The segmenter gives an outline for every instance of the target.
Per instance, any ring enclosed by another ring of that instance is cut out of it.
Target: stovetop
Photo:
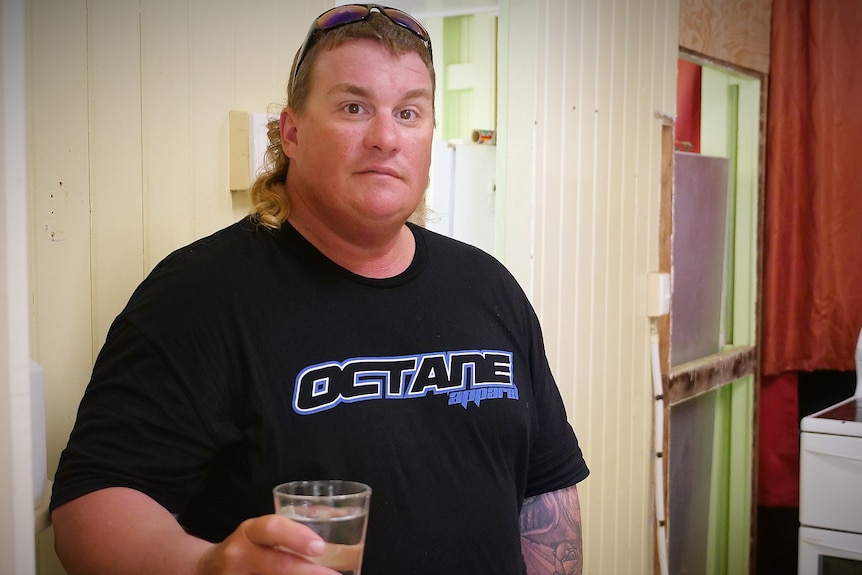
[[[862,397],[852,397],[813,414],[803,418],[800,427],[803,432],[811,432],[862,437]]]

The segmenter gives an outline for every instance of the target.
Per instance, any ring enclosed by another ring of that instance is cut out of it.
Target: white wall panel
[[[49,477],[53,477],[57,459],[72,425],[75,406],[81,397],[92,362],[93,352],[90,262],[90,175],[88,113],[87,13],[85,0],[30,0],[28,6],[30,110],[29,124],[30,162],[29,208],[31,213],[30,254],[32,305],[31,320],[31,355],[45,370],[48,469]]]
[[[143,276],[143,199],[142,118],[140,13],[138,0],[88,0],[87,5],[90,194],[91,272],[93,308],[94,348],[100,348],[109,326]]]
[[[500,38],[507,38],[501,107],[503,145],[506,151],[500,192],[504,217],[503,258],[528,291],[544,326],[547,351],[575,428],[594,474],[582,486],[587,572],[606,574],[651,573],[653,565],[651,467],[652,403],[648,348],[649,325],[645,313],[645,276],[658,268],[661,124],[655,113],[674,114],[679,4],[676,0],[619,0],[543,1],[511,0],[504,4]]]
[[[195,238],[193,159],[191,87],[192,80],[190,56],[191,48],[189,2],[175,0],[149,0],[141,5],[141,120],[143,227],[143,261],[145,273],[152,269],[167,254]]]

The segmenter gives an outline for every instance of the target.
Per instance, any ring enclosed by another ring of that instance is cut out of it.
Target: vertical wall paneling
[[[539,15],[533,3],[525,0],[503,0],[501,4],[500,41],[501,66],[499,83],[500,129],[498,144],[503,150],[497,154],[503,158],[498,168],[497,199],[498,228],[502,247],[500,253],[508,267],[518,277],[528,294],[532,295],[533,288],[531,268],[533,249],[532,242],[523,240],[531,237],[533,206],[535,191],[533,168],[535,157],[536,112],[534,104],[537,97],[537,46],[539,35]]]
[[[28,33],[30,104],[29,128],[30,148],[30,255],[32,304],[31,321],[31,355],[45,369],[48,475],[53,477],[60,451],[64,447],[93,357],[92,312],[90,274],[90,225],[87,28],[86,0],[71,0],[59,3],[48,0],[30,0]]]
[[[141,131],[142,127],[141,52],[139,0],[87,0],[88,27],[90,208],[93,321],[95,347],[100,348],[110,324],[126,303],[133,290],[143,277],[143,224]]]
[[[267,112],[270,103],[274,102],[279,95],[273,91],[273,79],[276,75],[275,60],[277,37],[270,33],[261,34],[260,31],[269,31],[271,14],[274,8],[272,0],[249,0],[251,1],[234,3],[231,9],[231,19],[234,25],[230,36],[232,59],[230,65],[231,73],[233,109],[251,112]],[[234,219],[238,219],[246,214],[251,206],[248,192],[234,192],[228,194],[231,201]],[[289,60],[283,50],[281,56],[288,64],[279,68],[289,71]],[[224,183],[212,192],[221,195],[225,195]],[[287,78],[288,72],[284,71],[283,76]],[[219,123],[223,123],[225,119],[221,117]]]
[[[560,214],[560,205],[564,200],[561,184],[561,157],[563,153],[559,120],[556,113],[562,106],[564,95],[560,84],[561,76],[549,72],[563,67],[566,54],[564,50],[556,49],[558,39],[564,38],[564,19],[552,14],[547,2],[539,2],[540,26],[547,30],[538,47],[545,64],[539,66],[537,83],[540,96],[546,105],[538,110],[536,126],[539,134],[546,135],[536,140],[536,177],[538,190],[553,189],[559,193],[551,195],[540,193],[535,194],[536,255],[542,254],[534,260],[534,277],[544,280],[535,284],[534,301],[538,312],[547,311],[544,327],[549,335],[548,355],[553,360],[559,357],[558,338],[552,337],[559,332],[558,302],[554,297],[560,286],[559,274],[560,268],[555,262],[559,257],[559,224],[556,220]],[[553,113],[554,117],[550,118],[548,113]]]
[[[149,0],[141,4],[141,115],[143,207],[143,245],[144,273],[148,273],[163,257],[178,247],[194,239],[193,155],[191,129],[193,118],[191,99],[189,16],[189,0]]]
[[[584,2],[576,2],[568,5],[559,19],[564,27],[559,32],[565,43],[562,53],[566,55],[566,69],[561,78],[562,89],[565,96],[561,103],[564,110],[559,137],[563,152],[560,177],[561,181],[571,181],[574,185],[559,195],[566,206],[558,211],[556,227],[560,228],[590,225],[588,221],[572,220],[572,214],[584,213],[580,208],[585,199],[582,186],[588,178],[572,179],[570,174],[583,173],[583,140],[579,137],[584,127],[584,111],[587,107],[584,90],[585,86],[580,81],[582,70],[589,69],[580,45],[583,40]],[[559,326],[560,333],[569,333],[571,338],[558,338],[559,345],[552,355],[556,358],[566,358],[578,353],[579,347],[591,345],[588,333],[581,328],[590,322],[584,321],[580,322],[576,319],[590,313],[591,306],[582,297],[587,292],[578,271],[592,265],[591,261],[583,262],[579,236],[575,238],[566,255],[558,253],[559,282],[556,287],[558,304],[560,309]],[[567,401],[570,405],[579,402],[589,403],[592,398],[583,395],[576,400],[571,395],[577,375],[571,362],[566,362],[558,377],[563,382]],[[562,34],[563,30],[578,30],[577,34]],[[589,365],[584,365],[583,369],[589,369]]]
[[[679,6],[677,1],[600,0],[526,2],[510,0],[500,12],[510,11],[499,32],[507,44],[501,81],[501,133],[509,135],[504,145],[504,260],[528,291],[543,324],[548,356],[594,475],[582,485],[587,573],[652,573],[651,410],[648,321],[645,315],[645,274],[658,269],[662,123],[656,116],[674,114]]]
[[[234,83],[235,63],[233,59],[234,38],[233,3],[225,0],[214,3],[209,0],[189,0],[190,9],[188,34],[190,39],[190,112],[191,118],[190,137],[194,151],[192,161],[193,184],[192,189],[195,220],[195,237],[202,237],[222,227],[229,221],[235,219],[232,215],[232,200],[229,189],[229,164],[227,160],[228,122],[228,111],[234,107]]]
[[[253,112],[266,112],[269,98],[272,94],[274,72],[273,68],[274,60],[272,56],[277,42],[273,34],[260,34],[259,30],[267,30],[269,23],[268,15],[272,12],[272,0],[248,0],[232,4],[229,14],[232,24],[229,40],[232,45],[230,66],[232,87],[231,94],[237,109]],[[287,77],[288,71],[283,76]]]

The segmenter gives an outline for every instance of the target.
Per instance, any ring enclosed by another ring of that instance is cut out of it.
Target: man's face
[[[286,189],[291,203],[291,216],[344,233],[365,235],[369,230],[400,227],[417,207],[427,186],[434,124],[431,80],[425,65],[416,53],[394,56],[385,48],[372,40],[354,40],[320,53],[314,64],[308,103],[301,116],[289,109],[282,114],[282,144],[290,162]]]

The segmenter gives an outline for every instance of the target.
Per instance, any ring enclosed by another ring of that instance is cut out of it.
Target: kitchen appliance
[[[496,146],[489,143],[480,144],[458,140],[436,140],[432,148],[432,166],[430,186],[427,197],[427,204],[431,212],[427,228],[476,246],[491,254],[495,255],[496,193]]]
[[[854,396],[806,417],[801,420],[799,564],[798,575],[862,575],[862,331],[860,331],[855,352],[857,383]]]

